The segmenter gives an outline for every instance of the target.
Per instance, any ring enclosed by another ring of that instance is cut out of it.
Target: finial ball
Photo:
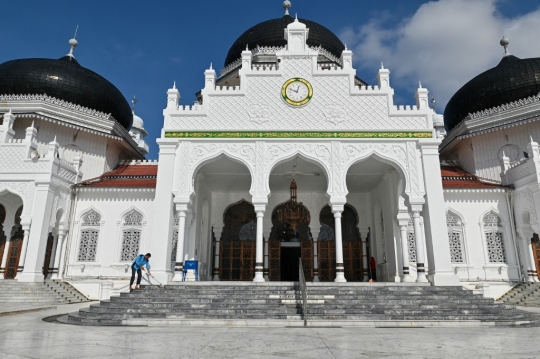
[[[290,8],[291,8],[292,5],[290,1],[289,0],[285,0],[283,3],[283,8],[287,10]]]
[[[73,38],[74,39],[70,39],[69,41],[69,45],[72,47],[77,47],[78,43],[78,41],[77,40]]]
[[[500,45],[504,47],[508,46],[510,42],[508,38],[504,37],[500,40]]]

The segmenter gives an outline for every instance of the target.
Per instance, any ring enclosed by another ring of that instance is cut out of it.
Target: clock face
[[[313,95],[313,89],[311,85],[307,80],[300,78],[293,78],[287,81],[286,81],[282,88],[282,97],[289,105],[296,106],[302,106],[307,104],[311,99]]]

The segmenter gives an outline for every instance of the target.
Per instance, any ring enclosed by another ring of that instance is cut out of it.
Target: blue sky
[[[166,102],[166,92],[175,80],[182,95],[182,104],[189,104],[196,99],[194,94],[203,86],[203,73],[212,61],[216,69],[221,68],[228,50],[237,37],[254,24],[284,15],[280,0],[231,1],[215,0],[186,1],[182,0],[117,0],[69,1],[65,0],[31,1],[18,0],[3,3],[0,43],[0,63],[12,59],[34,57],[59,58],[69,52],[68,40],[72,37],[77,24],[79,45],[74,54],[82,65],[100,74],[117,86],[129,101],[135,94],[138,99],[136,113],[144,119],[149,135],[146,139],[151,149],[148,158],[158,158],[155,138],[159,136],[163,121],[162,111]],[[442,0],[432,1],[410,0],[344,0],[340,1],[316,0],[292,0],[291,12],[320,23],[333,31],[353,49],[359,77],[373,84],[381,61],[392,71],[392,85],[396,90],[396,104],[414,104],[413,93],[419,79],[437,98],[438,112],[442,112],[450,96],[469,79],[499,62],[502,51],[498,45],[501,23],[512,42],[510,48],[519,57],[540,57],[536,38],[540,30],[540,9],[537,0]]]

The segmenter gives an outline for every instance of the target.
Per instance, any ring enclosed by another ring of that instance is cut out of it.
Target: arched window
[[[139,212],[134,209],[124,215],[123,221],[122,238],[122,245],[121,256],[120,261],[131,261],[138,255],[140,244],[142,232],[143,219],[143,215]]]
[[[408,246],[409,262],[414,263],[416,263],[417,259],[416,258],[416,248],[415,235],[413,221],[412,214],[409,213],[409,218],[407,226],[407,242]]]
[[[490,210],[483,218],[483,222],[484,232],[486,239],[487,249],[488,255],[488,259],[490,263],[502,263],[506,262],[506,258],[504,246],[504,241],[501,221],[499,216],[494,212]]]
[[[456,214],[450,211],[446,212],[446,221],[448,234],[451,259],[451,263],[464,263],[463,244],[463,224],[461,218]]]
[[[97,246],[99,237],[99,228],[101,224],[101,215],[94,210],[90,210],[82,216],[81,231],[81,237],[78,257],[78,261],[95,261],[96,259]]]

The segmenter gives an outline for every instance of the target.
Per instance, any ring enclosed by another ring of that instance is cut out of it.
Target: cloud
[[[387,13],[383,13],[358,28],[347,28],[341,34],[341,38],[354,50],[356,67],[363,72],[375,72],[382,61],[392,72],[392,87],[405,89],[409,92],[419,80],[436,96],[438,112],[442,112],[443,107],[454,93],[470,79],[496,65],[500,61],[503,51],[499,44],[502,24],[506,36],[511,40],[509,52],[521,58],[540,56],[537,37],[540,32],[540,9],[512,18],[505,17],[498,12],[499,0],[439,0],[422,4],[410,18],[396,19]]]

